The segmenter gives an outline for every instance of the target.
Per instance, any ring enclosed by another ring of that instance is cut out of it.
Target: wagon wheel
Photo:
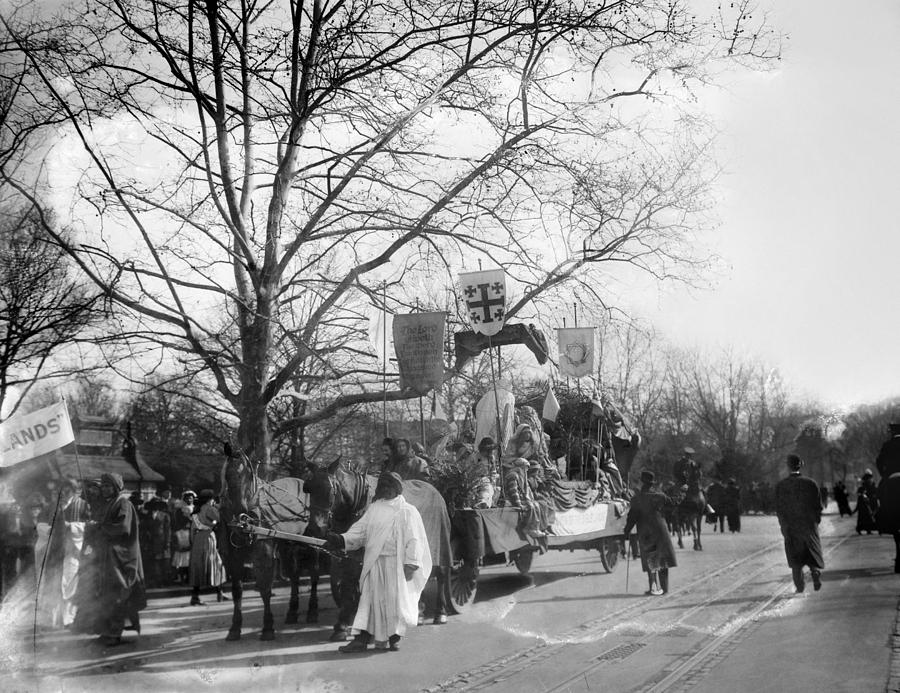
[[[450,568],[448,579],[444,581],[445,587],[445,604],[456,614],[463,613],[474,601],[477,589],[478,567],[464,560],[454,560]]]
[[[619,555],[621,551],[620,540],[611,538],[601,540],[599,544],[598,549],[600,554],[601,564],[608,574],[613,572],[619,560]]]
[[[511,557],[517,568],[522,575],[527,575],[530,571],[534,554],[533,550],[528,548],[524,548],[511,553]]]

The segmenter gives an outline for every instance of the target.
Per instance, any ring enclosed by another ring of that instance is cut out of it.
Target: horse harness
[[[348,527],[357,521],[363,514],[368,504],[368,487],[365,475],[355,470],[346,468],[339,468],[332,474],[326,470],[319,473],[324,473],[328,481],[329,486],[325,504],[316,504],[311,497],[310,508],[310,515],[317,513],[325,518],[324,528],[327,532],[332,530],[336,507],[341,497],[341,485],[338,479],[338,473],[342,472],[347,475],[351,475],[355,481],[351,490],[352,496],[349,508],[349,518]]]

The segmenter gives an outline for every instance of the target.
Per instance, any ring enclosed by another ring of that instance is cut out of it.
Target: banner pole
[[[423,397],[421,394],[419,397],[419,403],[420,425],[422,444],[427,450],[426,437],[426,432],[424,414],[423,401]]]
[[[494,373],[493,352],[492,337],[488,334],[488,349],[492,384],[495,402],[495,409],[497,428],[497,435],[498,455],[497,466],[498,476],[502,477],[501,458],[503,451],[502,427],[499,406],[499,397],[497,391],[497,385]],[[500,497],[505,498],[503,479],[500,477]]]
[[[388,357],[387,352],[387,333],[386,310],[386,281],[383,281],[382,290],[382,328],[383,336],[382,373],[383,399],[383,437],[387,438],[389,434],[387,416],[387,401],[386,378],[386,365]]]

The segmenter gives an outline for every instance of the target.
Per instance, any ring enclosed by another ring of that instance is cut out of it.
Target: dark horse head
[[[339,458],[327,466],[309,464],[305,475],[304,491],[310,495],[310,519],[307,532],[310,536],[323,537],[326,532],[344,533],[362,514],[368,503],[368,485],[365,475],[354,469]]]
[[[252,500],[257,491],[257,480],[255,467],[248,456],[242,449],[233,447],[230,443],[226,442],[224,446],[225,460],[220,475],[220,485],[221,513],[226,519],[233,520],[243,514],[251,514],[253,504]]]

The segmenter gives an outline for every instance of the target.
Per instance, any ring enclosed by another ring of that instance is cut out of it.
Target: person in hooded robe
[[[542,552],[546,549],[546,538],[548,530],[555,520],[555,511],[548,501],[535,497],[531,486],[528,482],[529,461],[524,458],[507,459],[502,466],[503,475],[504,505],[518,508],[522,511],[520,514],[517,529],[526,536],[534,539]]]
[[[387,471],[398,473],[402,480],[423,480],[427,481],[429,477],[428,465],[423,459],[417,456],[413,450],[409,440],[404,438],[398,438],[395,442],[395,455],[392,466]]]
[[[225,597],[222,591],[222,585],[225,581],[225,570],[218,551],[215,530],[220,520],[215,493],[209,489],[203,489],[200,494],[192,516],[191,533],[190,566],[189,572],[192,591],[191,605],[202,605],[200,590],[209,587],[215,588],[217,593],[217,601],[221,602]]]
[[[130,620],[133,629],[140,633],[139,611],[146,607],[144,576],[139,543],[139,529],[136,511],[124,489],[124,484],[121,475],[112,473],[102,474],[100,481],[100,491],[106,505],[97,526],[98,588],[99,596],[97,625],[103,642],[106,646],[120,645],[126,619]]]
[[[790,453],[785,460],[790,475],[778,483],[775,489],[775,502],[776,512],[783,537],[786,557],[797,592],[803,592],[805,588],[804,567],[809,566],[815,590],[821,589],[821,571],[825,569],[818,527],[822,510],[819,488],[815,481],[800,474],[803,463],[800,457]]]
[[[418,605],[420,596],[431,574],[431,554],[421,517],[417,509],[402,497],[402,480],[398,474],[389,471],[379,477],[373,501],[360,519],[344,534],[327,534],[327,545],[334,549],[354,550],[365,548],[360,584],[361,596],[352,628],[354,640],[338,649],[345,654],[367,650],[370,639],[374,639],[376,649],[396,651],[407,627],[418,624]]]

